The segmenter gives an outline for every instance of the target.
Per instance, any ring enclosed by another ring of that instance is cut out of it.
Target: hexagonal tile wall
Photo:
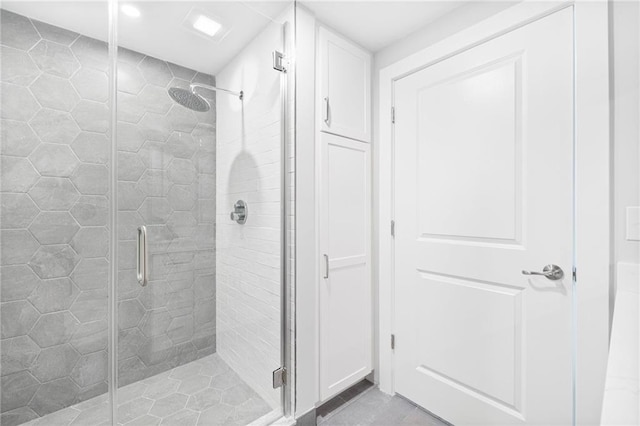
[[[109,218],[109,176],[110,152],[108,96],[108,51],[106,43],[0,9],[2,86],[0,166],[2,199],[0,213],[2,332],[2,426],[22,423],[106,392]],[[118,145],[119,157],[118,208],[125,213],[118,231],[120,244],[118,291],[120,315],[120,383],[131,383],[215,353],[215,315],[204,315],[202,306],[215,310],[215,114],[197,114],[173,103],[166,92],[170,84],[186,88],[191,81],[215,82],[213,77],[119,47],[118,68]],[[153,284],[144,289],[135,281],[135,229],[144,222],[148,227]],[[161,414],[150,402],[147,412],[188,419],[190,412],[173,412],[184,401],[173,398]],[[184,395],[201,386],[195,381],[184,385]],[[213,211],[202,214],[203,206]]]

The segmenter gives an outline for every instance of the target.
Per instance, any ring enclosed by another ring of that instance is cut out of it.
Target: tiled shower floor
[[[216,353],[163,373],[123,387],[118,390],[118,425],[137,426],[149,426],[162,425],[175,426],[246,425],[271,411],[271,407],[252,390]],[[48,415],[25,424],[31,426],[89,426],[108,425],[109,408],[106,394]]]

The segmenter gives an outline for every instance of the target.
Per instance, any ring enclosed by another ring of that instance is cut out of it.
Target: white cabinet
[[[319,303],[320,399],[324,401],[361,380],[372,370],[372,308],[370,219],[371,215],[370,194],[370,144],[364,143],[326,133],[320,132],[321,170],[320,191],[321,195],[320,220],[321,278],[319,284]]]
[[[370,95],[371,65],[371,54],[350,42],[320,26],[319,31],[319,42],[318,75],[320,84],[317,107],[321,114],[320,130],[326,132],[366,142],[371,142],[371,118]]]

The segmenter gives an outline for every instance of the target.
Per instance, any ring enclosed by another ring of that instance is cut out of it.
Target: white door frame
[[[379,356],[377,369],[380,389],[387,393],[394,394],[393,352],[390,346],[390,337],[394,329],[394,243],[389,231],[393,216],[393,129],[390,116],[392,106],[394,82],[403,77],[566,7],[573,8],[575,28],[575,160],[574,168],[575,184],[575,253],[577,272],[575,320],[577,324],[576,352],[576,424],[599,424],[608,352],[609,327],[610,239],[610,163],[608,37],[608,6],[606,0],[549,2],[525,0],[479,23],[381,70],[379,84],[380,114],[378,139],[375,158],[375,165],[379,174],[378,197],[378,283],[379,291],[378,304]]]

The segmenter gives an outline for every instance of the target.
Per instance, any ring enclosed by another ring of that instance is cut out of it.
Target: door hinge
[[[574,282],[577,282],[577,269],[574,267],[573,266],[572,273],[572,277]]]
[[[281,72],[286,73],[284,54],[281,52],[277,51],[273,51],[272,55],[273,59],[273,69],[274,69]]]
[[[393,219],[391,222],[391,236],[394,237],[395,237],[395,222]]]
[[[395,336],[393,333],[391,336],[391,349],[394,350],[395,348]]]
[[[286,376],[287,378],[286,372],[287,372],[285,367],[281,367],[273,371],[273,388],[276,389],[281,387],[286,384]]]
[[[392,107],[391,110],[391,122],[394,123],[395,123],[395,107]]]

